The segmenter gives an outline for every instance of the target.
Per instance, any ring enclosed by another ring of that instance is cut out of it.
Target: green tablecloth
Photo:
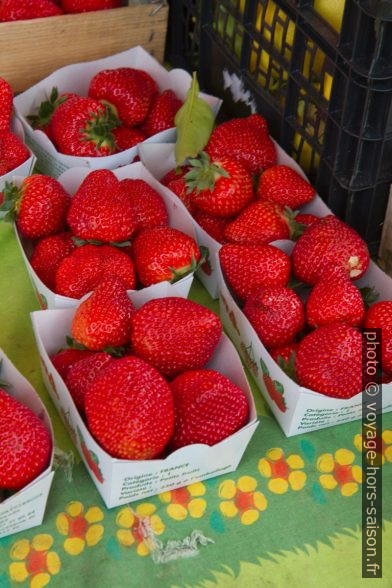
[[[47,583],[51,586],[111,587],[143,586],[219,588],[259,586],[271,587],[312,587],[317,584],[326,588],[359,586],[372,580],[361,580],[361,491],[360,474],[361,454],[357,447],[360,423],[356,422],[289,439],[285,437],[253,387],[261,422],[237,471],[190,487],[111,510],[106,509],[76,452],[72,482],[67,481],[64,470],[60,467],[56,473],[43,526],[0,540],[0,588],[14,586],[40,588]],[[65,452],[73,451],[73,446],[43,386],[29,315],[30,311],[38,307],[10,226],[0,226],[0,345],[19,369],[32,383],[42,397],[52,417],[58,446]],[[392,587],[392,502],[390,493],[392,480],[392,413],[383,417],[384,441],[383,485],[384,489],[383,579],[376,586]],[[191,297],[217,310],[200,284],[195,282]],[[326,474],[331,460],[346,467],[339,469],[344,475]],[[195,556],[171,559],[172,553]],[[167,563],[157,562],[162,554]]]

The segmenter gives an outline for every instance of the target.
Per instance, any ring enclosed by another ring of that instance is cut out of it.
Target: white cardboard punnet
[[[142,164],[138,162],[112,171],[119,180],[127,178],[144,180],[160,194],[165,203],[169,218],[169,225],[185,233],[196,240],[196,235],[191,218],[183,210],[180,202],[172,196],[172,192],[160,184]],[[41,308],[66,308],[78,306],[79,301],[75,299],[56,294],[45,285],[36,274],[29,261],[33,251],[33,246],[31,241],[22,237],[15,224],[15,232],[27,270]],[[58,179],[68,193],[72,196],[91,170],[84,167],[78,167],[63,173]],[[193,281],[193,272],[176,282],[176,289],[181,297],[187,297]],[[162,285],[156,284],[144,289],[152,293],[152,297],[160,297]],[[24,178],[15,178],[16,183],[20,184]]]
[[[114,169],[120,166],[129,164],[133,161],[138,152],[137,146],[117,154],[100,157],[79,157],[61,154],[57,150],[46,134],[39,130],[34,130],[27,121],[27,116],[36,112],[41,102],[47,100],[53,87],[57,87],[60,94],[66,92],[74,92],[83,96],[87,96],[90,81],[95,74],[101,70],[122,67],[129,67],[146,70],[155,80],[161,91],[172,89],[180,99],[184,100],[191,82],[191,77],[185,70],[175,69],[168,71],[155,59],[141,47],[137,46],[128,50],[102,59],[65,66],[44,79],[16,97],[14,101],[16,114],[22,123],[26,134],[26,141],[37,156],[39,169],[44,173],[57,178],[65,171],[73,167],[85,166],[91,169]],[[175,129],[170,129],[147,139],[145,143],[175,141]],[[218,98],[201,93],[200,95],[211,107],[216,115],[222,102]]]
[[[28,485],[0,503],[0,538],[37,526],[42,523],[50,488],[54,474],[52,470],[54,449],[54,437],[50,419],[46,410],[38,395],[30,384],[19,372],[0,348],[1,378],[12,386],[6,391],[12,396],[31,409],[42,421],[51,434],[52,442],[52,453],[49,465],[35,480]]]
[[[253,397],[237,353],[228,338],[223,334],[208,367],[226,375],[246,393],[250,410],[249,422],[239,431],[212,447],[200,444],[184,447],[174,452],[164,459],[141,461],[122,460],[111,457],[99,446],[90,433],[80,415],[64,382],[48,358],[64,345],[65,337],[70,331],[75,309],[62,309],[60,310],[38,311],[31,313],[34,332],[43,367],[43,377],[49,392],[95,484],[107,507],[111,508],[235,470],[258,424]],[[128,295],[137,308],[149,300],[156,297],[146,290]],[[178,296],[176,288],[166,282],[164,296]]]

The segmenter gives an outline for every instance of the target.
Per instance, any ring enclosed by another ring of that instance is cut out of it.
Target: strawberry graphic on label
[[[46,298],[43,294],[39,293],[37,289],[35,289],[35,292],[37,299],[39,305],[42,310],[46,310],[48,308],[48,304]]]
[[[258,375],[258,367],[256,363],[252,346],[252,342],[247,346],[242,341],[240,345],[243,356],[243,359],[246,366],[250,371],[256,379]]]
[[[223,304],[225,308],[226,312],[229,312],[229,307],[227,302],[226,299],[223,294],[220,294],[220,298],[223,303]]]
[[[241,334],[237,324],[236,317],[234,313],[235,312],[231,310],[229,313],[229,318],[234,328],[240,337]]]
[[[275,403],[281,412],[286,412],[287,408],[284,396],[284,388],[282,384],[278,381],[271,378],[267,367],[263,360],[260,357],[260,365],[262,370],[263,376],[263,381],[268,394]]]
[[[104,480],[102,473],[99,467],[99,460],[95,453],[87,447],[79,429],[77,429],[80,443],[81,450],[88,466],[93,473],[97,480],[102,484]]]

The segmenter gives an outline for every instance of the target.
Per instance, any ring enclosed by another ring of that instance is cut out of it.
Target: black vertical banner
[[[362,578],[382,578],[382,572],[382,435],[382,392],[381,361],[382,329],[363,329],[362,366],[362,468],[363,472],[362,489]]]

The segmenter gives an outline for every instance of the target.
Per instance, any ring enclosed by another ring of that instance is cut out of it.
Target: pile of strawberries
[[[49,465],[52,448],[51,435],[37,415],[26,406],[6,392],[4,381],[0,383],[0,502],[2,491],[17,491],[27,485],[40,475]]]
[[[27,160],[30,156],[28,149],[23,143],[11,130],[11,123],[13,104],[13,93],[11,87],[4,79],[0,78],[0,103],[1,107],[0,112],[0,177],[15,169]]]
[[[1,0],[0,5],[0,21],[4,22],[22,20],[26,20],[56,16],[66,13],[77,13],[94,11],[115,8],[125,5],[122,0]]]
[[[250,414],[245,393],[225,376],[211,369],[204,369],[214,353],[222,332],[221,321],[212,311],[190,300],[174,297],[155,299],[136,309],[128,297],[124,283],[121,279],[111,276],[102,280],[96,289],[77,309],[72,322],[72,335],[77,347],[61,350],[50,359],[64,380],[75,403],[90,431],[102,448],[114,457],[134,460],[164,457],[167,453],[187,445],[198,443],[214,445],[234,433],[247,423]]]
[[[33,128],[44,131],[60,153],[67,155],[87,157],[98,157],[110,155],[130,149],[147,138],[173,127],[175,115],[183,103],[171,89],[161,92],[154,79],[144,70],[127,67],[99,71],[91,80],[87,96],[81,96],[71,92],[58,94],[57,88],[53,88],[49,99],[41,103],[37,113],[28,117]]]
[[[167,280],[176,281],[196,269],[201,257],[197,244],[193,238],[178,230],[169,226],[168,214],[162,196],[145,181],[138,179],[118,180],[114,173],[107,169],[89,172],[72,199],[58,181],[50,177],[37,174],[25,178],[19,187],[13,184],[6,184],[2,209],[8,211],[7,221],[15,217],[20,234],[34,242],[31,264],[36,273],[48,288],[60,295],[78,299],[95,288],[104,276],[113,275],[120,277],[128,289],[147,286]]]

